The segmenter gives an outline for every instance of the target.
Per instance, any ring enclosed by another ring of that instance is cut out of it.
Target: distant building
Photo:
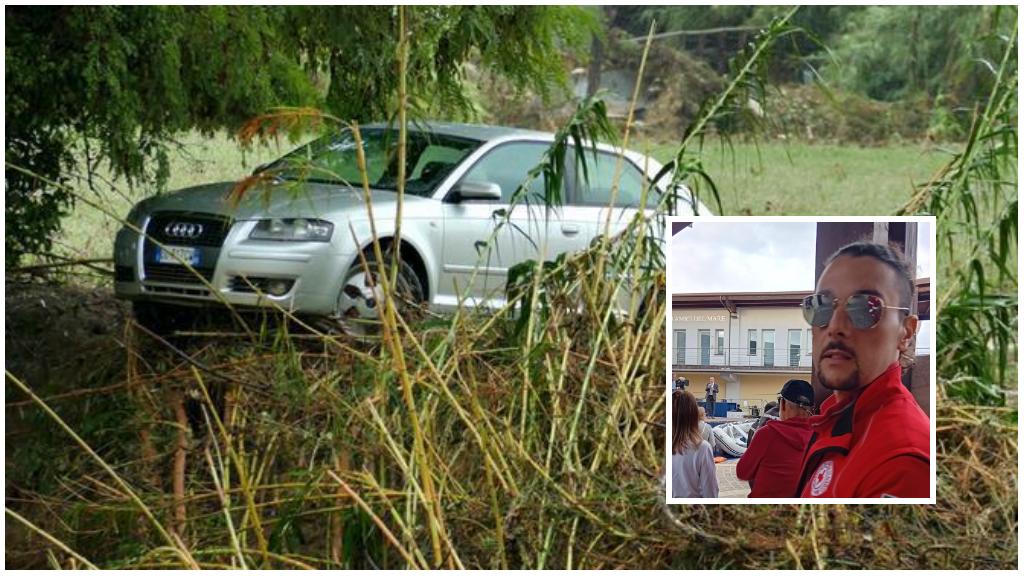
[[[720,388],[719,399],[758,407],[775,398],[783,383],[793,377],[810,381],[811,362],[810,349],[810,329],[803,318],[799,307],[801,300],[811,292],[778,292],[774,293],[746,293],[674,295],[672,303],[672,368],[673,378],[681,374],[691,381],[691,390],[700,395],[710,376],[715,376]]]
[[[752,406],[760,407],[775,399],[783,384],[790,379],[812,380],[811,327],[804,321],[800,308],[801,300],[813,292],[807,291],[788,292],[757,292],[678,294],[672,296],[670,345],[672,380],[681,375],[690,380],[689,390],[700,397],[710,376],[715,376],[719,386],[719,400],[737,402],[745,412]],[[917,280],[918,314],[923,321],[928,319],[929,279]]]

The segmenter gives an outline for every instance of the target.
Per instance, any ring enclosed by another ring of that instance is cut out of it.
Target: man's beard
[[[816,374],[817,379],[826,389],[844,391],[857,389],[860,383],[859,372],[859,363],[857,362],[856,355],[850,347],[840,342],[830,342],[824,349],[818,359],[819,363],[817,367]],[[853,364],[853,370],[849,376],[844,380],[839,382],[830,382],[825,378],[820,365],[823,356],[832,350],[838,350],[848,355]]]
[[[822,384],[826,388],[832,390],[840,390],[844,391],[849,390],[853,390],[857,388],[859,384],[859,369],[855,369],[846,379],[838,383],[833,384],[825,378],[821,368],[819,367],[816,374],[818,382]]]

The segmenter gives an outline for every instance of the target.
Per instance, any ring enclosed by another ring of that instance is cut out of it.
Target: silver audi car
[[[364,272],[364,258],[375,269],[372,246],[371,211],[375,232],[389,251],[395,234],[398,169],[395,130],[384,125],[366,125],[360,131],[372,196],[369,211],[365,200],[354,135],[348,130],[315,141],[258,170],[264,183],[239,199],[230,196],[237,182],[208,184],[146,199],[133,206],[115,240],[115,290],[118,297],[132,300],[140,323],[173,312],[176,307],[225,303],[242,307],[280,307],[292,312],[335,318],[344,330],[360,335],[372,330],[377,317],[378,287]],[[665,185],[648,186],[663,166],[651,158],[603,144],[586,153],[586,179],[580,166],[565,170],[561,204],[546,216],[533,204],[509,201],[524,184],[527,198],[543,197],[543,175],[528,182],[528,173],[540,163],[555,137],[549,133],[480,125],[429,123],[409,128],[406,150],[406,181],[400,233],[398,283],[404,297],[444,312],[461,305],[499,307],[504,303],[506,277],[511,266],[544,253],[546,258],[587,247],[603,231],[618,170],[618,190],[611,216],[613,234],[623,229],[637,210],[653,208],[667,191]],[[679,213],[710,213],[683,187],[675,189]],[[645,206],[640,206],[645,187],[649,189]]]

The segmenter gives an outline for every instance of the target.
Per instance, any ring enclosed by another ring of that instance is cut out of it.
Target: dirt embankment
[[[53,387],[57,381],[65,381],[69,390],[75,387],[74,378],[95,365],[97,351],[117,346],[123,334],[124,324],[130,308],[125,303],[116,299],[108,286],[90,288],[15,278],[8,278],[5,287],[5,369],[31,386]]]

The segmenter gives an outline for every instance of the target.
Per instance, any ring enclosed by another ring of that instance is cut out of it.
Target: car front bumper
[[[326,315],[334,313],[343,275],[355,259],[356,251],[344,249],[333,242],[297,242],[250,240],[249,236],[255,221],[238,221],[233,223],[221,246],[201,249],[201,254],[207,261],[191,270],[182,265],[162,266],[173,269],[173,274],[155,274],[152,256],[153,240],[144,243],[139,232],[126,227],[118,232],[115,242],[115,295],[124,299],[157,301],[188,305],[228,304],[233,306],[281,308],[293,312]],[[274,280],[284,281],[287,291],[273,295],[269,289]],[[146,230],[148,220],[140,223],[140,229]],[[185,241],[174,246],[189,247]]]

